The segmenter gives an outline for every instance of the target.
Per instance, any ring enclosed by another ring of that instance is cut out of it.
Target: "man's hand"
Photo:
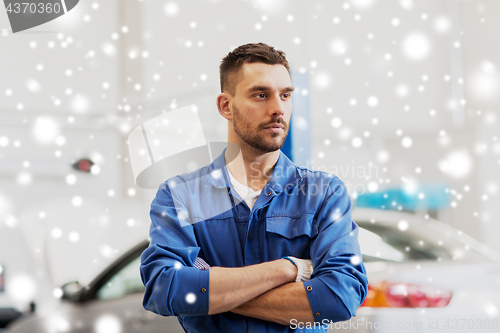
[[[207,269],[211,267],[207,262],[200,257],[197,257],[194,263],[193,262],[194,267],[201,269]]]
[[[301,282],[310,280],[311,274],[312,276],[313,268],[312,261],[307,259],[302,259],[290,256],[287,256],[282,258],[287,259],[290,261],[296,266],[298,271],[297,274],[295,281],[297,282]]]

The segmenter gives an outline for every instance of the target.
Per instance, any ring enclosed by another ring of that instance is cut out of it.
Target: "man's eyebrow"
[[[271,88],[266,86],[254,86],[250,88],[249,87],[248,92],[263,91],[267,91],[271,90]],[[281,90],[284,91],[288,92],[292,92],[294,91],[294,87],[292,86],[290,86],[283,89]]]

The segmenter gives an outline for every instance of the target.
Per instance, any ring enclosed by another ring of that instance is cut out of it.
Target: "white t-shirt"
[[[250,209],[252,209],[252,208],[260,194],[262,190],[256,191],[253,190],[253,189],[242,184],[237,181],[236,180],[229,171],[229,169],[227,169],[230,176],[231,183],[233,187],[236,191],[241,197],[243,199]]]

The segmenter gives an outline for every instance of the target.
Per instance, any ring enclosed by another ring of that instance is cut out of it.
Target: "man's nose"
[[[269,101],[269,113],[274,117],[280,117],[284,115],[285,111],[285,103],[278,94],[275,94]]]

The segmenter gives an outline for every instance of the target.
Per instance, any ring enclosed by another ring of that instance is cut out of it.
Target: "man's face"
[[[233,128],[238,139],[249,146],[264,153],[275,151],[282,147],[288,134],[290,120],[292,109],[292,103],[291,96],[293,89],[289,73],[283,65],[271,65],[260,63],[245,63],[238,75],[236,89],[231,104]]]

